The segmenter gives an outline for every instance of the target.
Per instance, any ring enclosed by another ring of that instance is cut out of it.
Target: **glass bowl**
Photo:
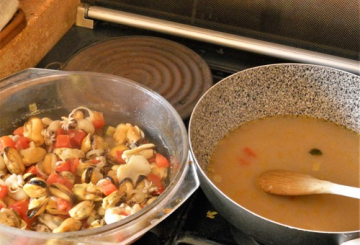
[[[103,112],[106,120],[110,125],[116,125],[121,122],[138,125],[144,132],[147,138],[157,146],[157,150],[170,157],[170,172],[166,189],[155,201],[140,211],[118,222],[94,229],[63,233],[48,233],[17,229],[0,224],[0,244],[70,244],[128,244],[133,242],[172,213],[177,208],[198,188],[199,184],[195,169],[189,160],[189,149],[186,129],[182,120],[176,111],[163,97],[140,84],[124,78],[105,74],[85,72],[69,72],[40,69],[28,69],[0,81],[0,109],[1,113],[0,124],[0,135],[10,134],[17,127],[22,125],[32,115],[56,119],[69,114],[75,107],[84,106],[94,110]]]

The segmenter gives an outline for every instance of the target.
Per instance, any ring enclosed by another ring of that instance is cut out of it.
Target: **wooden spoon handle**
[[[341,185],[332,183],[332,185],[330,189],[331,193],[328,194],[335,194],[350,197],[360,199],[360,188],[359,188],[348,186]]]
[[[259,176],[257,180],[257,184],[266,192],[271,194],[282,195],[288,195],[292,196],[297,195],[322,194],[333,194],[346,196],[360,199],[360,188],[353,187],[336,184],[331,182],[318,179],[311,176],[299,173],[283,171],[275,170],[273,171],[265,172]]]

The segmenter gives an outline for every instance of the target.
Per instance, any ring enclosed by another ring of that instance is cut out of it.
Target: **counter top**
[[[35,67],[36,65],[56,43],[76,21],[76,9],[81,0],[20,0],[20,7],[25,14],[26,20],[26,24],[25,28],[0,50],[0,79],[4,78],[12,74],[27,68]]]

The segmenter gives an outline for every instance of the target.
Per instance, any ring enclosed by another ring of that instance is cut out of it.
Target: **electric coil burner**
[[[196,103],[204,92],[209,89],[213,82],[211,72],[206,62],[196,53],[190,49],[178,43],[164,39],[155,37],[139,36],[125,36],[95,43],[77,52],[65,65],[64,70],[71,71],[90,71],[111,74],[127,78],[142,84],[159,93],[171,103],[184,120],[189,117]]]

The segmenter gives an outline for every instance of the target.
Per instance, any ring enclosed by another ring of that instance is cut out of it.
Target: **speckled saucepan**
[[[192,154],[197,167],[201,186],[208,198],[220,214],[228,220],[235,228],[235,238],[241,232],[251,236],[261,243],[279,245],[298,244],[325,245],[338,244],[355,239],[358,243],[359,231],[339,232],[321,232],[299,229],[280,224],[261,217],[240,206],[223,194],[211,181],[206,175],[208,160],[216,143],[229,132],[245,122],[266,116],[281,115],[304,115],[329,120],[360,133],[360,78],[356,75],[335,69],[318,66],[302,64],[278,64],[253,68],[239,72],[222,80],[205,93],[196,106],[191,116],[189,127],[189,134]]]

